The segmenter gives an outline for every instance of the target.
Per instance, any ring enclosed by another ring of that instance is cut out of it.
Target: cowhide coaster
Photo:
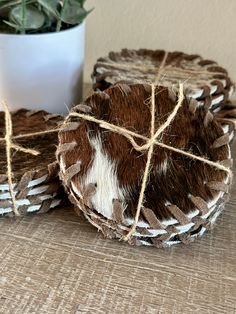
[[[12,121],[12,133],[10,137],[10,147],[7,148],[6,136],[8,127],[6,123],[6,113],[0,111],[0,162],[1,166],[0,183],[0,215],[9,215],[7,216],[22,215],[31,212],[36,212],[40,213],[48,211],[50,208],[54,208],[62,202],[63,195],[61,186],[58,177],[58,166],[56,162],[55,152],[57,143],[58,129],[63,120],[62,116],[49,114],[44,111],[29,111],[23,109],[10,114],[10,124]],[[33,155],[27,152],[29,148],[37,151],[39,155]],[[7,158],[7,151],[10,152],[10,159]],[[27,151],[22,151],[22,148]],[[9,176],[9,169],[11,174]]]
[[[179,106],[180,99],[173,90],[165,87],[139,84],[133,85],[118,84],[101,92],[96,92],[82,104],[75,107],[66,119],[59,134],[58,160],[60,165],[60,176],[77,210],[82,210],[87,219],[107,237],[126,239],[130,244],[162,247],[182,242],[186,243],[201,235],[212,226],[222,210],[227,199],[231,180],[230,168],[231,160],[228,134],[224,134],[222,129],[208,110],[186,97]],[[150,147],[150,122],[159,133],[153,148],[142,201],[136,227],[131,237],[126,237],[135,222],[146,170]],[[151,115],[150,102],[156,113]]]
[[[208,108],[217,111],[220,106],[225,103],[232,94],[234,90],[234,85],[225,69],[221,67],[214,61],[204,59],[198,55],[191,55],[180,52],[166,52],[162,50],[146,50],[148,49],[132,50],[124,49],[120,52],[110,52],[108,56],[103,58],[99,58],[95,64],[92,76],[94,90],[104,90],[117,82],[140,83],[148,82],[154,83],[158,74],[160,77],[159,84],[168,87],[175,86],[182,82],[188,87],[188,95],[198,100],[200,104],[204,104]]]

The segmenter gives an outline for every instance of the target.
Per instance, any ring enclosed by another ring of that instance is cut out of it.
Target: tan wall
[[[235,81],[236,79],[236,0],[87,0],[87,8],[96,7],[87,20],[86,39],[86,54],[85,81],[89,82],[92,69],[94,63],[98,57],[106,55],[111,50],[117,51],[123,48],[151,48],[155,49],[162,48],[169,50],[180,50],[191,53],[198,53],[205,57],[217,60],[221,65],[226,67]]]

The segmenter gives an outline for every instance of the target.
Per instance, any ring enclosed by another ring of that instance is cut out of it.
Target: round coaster
[[[229,168],[225,167],[231,163],[228,134],[224,134],[221,127],[213,118],[212,114],[194,101],[184,97],[182,103],[174,91],[165,87],[139,84],[132,85],[119,84],[109,88],[104,92],[96,92],[81,105],[76,106],[66,119],[59,134],[58,160],[60,165],[60,175],[73,203],[81,210],[92,224],[102,231],[105,236],[128,240],[129,244],[142,245],[167,246],[181,242],[186,243],[203,234],[205,230],[210,228],[223,208],[227,198],[230,182]],[[148,160],[150,152],[150,132],[154,131],[150,126],[151,120],[158,135],[151,156],[144,193],[136,226],[129,238],[127,234],[135,222]],[[151,116],[150,105],[156,110]]]
[[[22,109],[10,114],[6,123],[6,113],[0,111],[0,153],[1,159],[0,190],[0,215],[22,215],[31,212],[36,212],[40,213],[45,212],[61,203],[62,189],[58,177],[58,167],[55,156],[58,132],[59,127],[63,120],[62,116],[49,114],[44,111],[30,111]],[[37,155],[32,155],[28,150],[37,151]],[[10,136],[7,144],[6,133]]]
[[[146,50],[148,49],[132,50],[124,49],[120,52],[110,52],[108,56],[103,58],[99,58],[95,64],[92,76],[94,84],[94,89],[99,90],[104,90],[110,86],[118,82],[135,83],[142,83],[146,82],[156,83],[167,87],[176,86],[182,81],[188,88],[187,94],[191,97],[197,99],[200,103],[205,105],[209,108],[215,109],[227,100],[234,90],[234,85],[230,79],[226,70],[218,65],[215,61],[203,59],[200,55],[191,55],[180,52],[168,52],[161,50]],[[158,82],[156,82],[157,75],[159,77]]]

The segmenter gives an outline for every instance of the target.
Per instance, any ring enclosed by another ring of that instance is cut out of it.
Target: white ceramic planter
[[[68,30],[55,33],[28,35],[14,35],[0,34],[0,102],[5,99],[9,105],[11,110],[15,110],[23,107],[29,109],[43,109],[50,112],[64,114],[68,112],[68,108],[80,101],[82,96],[82,84],[84,53],[84,36],[85,22],[80,25],[72,28]],[[0,104],[0,111],[2,107]]]

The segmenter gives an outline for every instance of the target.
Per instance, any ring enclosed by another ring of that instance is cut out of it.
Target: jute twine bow
[[[155,145],[183,155],[193,159],[198,160],[202,162],[218,169],[227,172],[232,177],[232,173],[230,169],[219,162],[214,162],[203,157],[201,157],[174,147],[170,146],[158,141],[158,137],[162,134],[165,129],[170,126],[178,111],[182,105],[184,99],[183,84],[179,84],[178,97],[177,103],[175,107],[165,122],[165,123],[160,126],[156,132],[155,129],[155,92],[156,84],[151,84],[151,97],[150,101],[151,105],[150,112],[151,110],[150,138],[136,133],[127,129],[107,122],[103,120],[97,119],[89,115],[72,112],[69,115],[67,119],[70,117],[78,117],[84,120],[96,123],[102,128],[124,136],[132,145],[136,151],[147,151],[147,159],[143,176],[134,222],[131,228],[127,234],[123,239],[126,241],[128,241],[135,231],[138,223],[142,207],[144,201],[145,193],[146,188],[151,166],[151,161],[153,154],[154,147]],[[136,143],[135,138],[143,139],[146,143],[144,145],[140,146]],[[158,77],[161,76],[159,72]]]
[[[2,102],[5,114],[5,136],[4,138],[0,138],[0,141],[5,141],[6,145],[6,149],[7,169],[7,173],[6,173],[8,180],[9,190],[12,202],[13,207],[13,211],[16,216],[20,216],[20,212],[19,212],[14,191],[13,178],[14,175],[12,170],[12,166],[11,149],[36,156],[40,154],[40,152],[36,150],[22,147],[23,146],[18,145],[13,142],[14,139],[24,138],[41,135],[42,134],[57,132],[59,131],[59,128],[55,129],[26,134],[13,136],[13,127],[11,114],[8,106],[6,102]]]

